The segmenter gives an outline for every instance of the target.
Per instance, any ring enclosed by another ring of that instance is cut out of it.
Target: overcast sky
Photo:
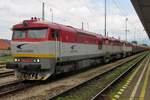
[[[46,20],[51,21],[51,14],[50,9],[53,9],[54,17],[54,21],[61,24],[70,25],[79,28],[81,28],[81,24],[83,21],[84,25],[84,29],[87,30],[98,33],[103,35],[104,33],[104,0],[4,0],[0,0],[0,38],[7,39],[11,39],[12,32],[11,31],[12,25],[13,25],[22,21],[26,19],[30,19],[30,18],[35,16],[41,18],[41,13],[42,3],[43,1],[46,3],[45,8],[45,12]],[[107,0],[107,31],[109,35],[109,36],[118,38],[119,36],[123,41],[125,38],[125,21],[126,17],[129,19],[128,24],[128,30],[129,28],[128,36],[128,40],[130,41],[134,40],[135,35],[135,39],[142,43],[150,43],[146,33],[143,31],[144,29],[135,12],[133,7],[129,0]]]

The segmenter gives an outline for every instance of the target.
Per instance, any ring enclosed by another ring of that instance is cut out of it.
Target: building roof
[[[150,0],[131,0],[132,3],[141,21],[150,39]]]
[[[10,42],[9,42],[6,40],[0,39],[0,50],[6,50],[10,48]]]

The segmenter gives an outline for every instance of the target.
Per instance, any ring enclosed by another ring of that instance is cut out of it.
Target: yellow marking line
[[[123,93],[120,91],[117,93],[120,95]]]
[[[14,54],[13,57],[28,57],[41,58],[55,58],[56,56],[52,54]]]
[[[128,83],[130,83],[131,82],[130,78],[127,82]]]
[[[144,68],[138,80],[138,81],[135,86],[129,100],[133,100],[134,98],[140,83],[144,74],[144,72],[145,72],[149,62],[146,64],[145,64]],[[135,75],[136,75],[138,71],[141,67],[143,63],[141,63],[137,70],[134,72],[133,77],[132,75],[130,79],[132,80]],[[150,57],[149,56],[149,58],[150,58]],[[149,60],[148,59],[148,61],[149,61]]]
[[[118,99],[121,97],[118,95],[113,96]]]
[[[121,92],[125,91],[123,90],[125,89],[120,89]]]
[[[127,85],[129,85],[129,83],[124,84]]]
[[[148,82],[148,80],[150,73],[150,66],[149,66],[147,71],[146,74],[144,81],[144,86],[143,84],[142,90],[140,96],[140,100],[144,100],[146,90]]]
[[[124,87],[127,87],[129,85],[125,84]]]
[[[122,88],[124,89],[128,88],[124,86]]]

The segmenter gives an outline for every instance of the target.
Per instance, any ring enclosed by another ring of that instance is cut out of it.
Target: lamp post
[[[124,19],[126,20],[126,27],[125,32],[126,36],[126,40],[127,42],[127,38],[128,28],[128,18]]]
[[[136,41],[136,37],[135,36],[136,32],[136,28],[135,27],[134,36],[134,41]]]
[[[105,15],[105,20],[104,29],[104,33],[106,37],[107,33],[107,1],[105,0],[105,7],[104,11]]]
[[[42,20],[45,20],[45,3],[43,1],[42,6]]]
[[[89,23],[87,22],[88,32],[89,30]]]
[[[53,9],[50,8],[51,16],[52,24],[53,22]]]

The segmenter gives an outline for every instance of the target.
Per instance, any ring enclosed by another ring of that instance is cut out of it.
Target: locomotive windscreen
[[[48,29],[15,29],[13,32],[13,39],[26,39],[24,38],[29,39],[41,39],[46,38],[48,31]]]

